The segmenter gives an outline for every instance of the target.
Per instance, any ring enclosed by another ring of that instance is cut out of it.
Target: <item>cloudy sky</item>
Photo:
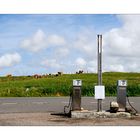
[[[103,34],[103,71],[111,71],[134,72],[140,72],[140,15],[97,15],[93,14],[87,15],[62,15],[58,14],[54,15],[49,14],[35,15],[22,15],[0,15],[0,75],[5,75],[9,74],[18,75],[29,75],[38,73],[40,74],[51,73],[55,73],[59,71],[63,71],[65,73],[74,73],[79,70],[83,70],[86,72],[97,72],[97,34]]]

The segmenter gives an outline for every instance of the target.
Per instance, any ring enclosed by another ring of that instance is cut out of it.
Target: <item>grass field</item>
[[[0,77],[0,97],[36,97],[41,96],[39,97],[48,96],[69,96],[69,95],[72,91],[72,80],[75,79],[81,79],[82,81],[82,95],[85,96],[93,96],[94,94],[94,86],[97,85],[97,74],[65,74],[61,76],[50,76],[43,78],[36,79],[32,77],[20,76],[21,77],[16,76],[8,77]],[[107,73],[103,73],[103,85],[105,85],[105,88],[106,96],[116,96],[116,93],[117,89],[116,84],[117,80],[122,79],[123,79],[128,81],[127,92],[129,96],[140,96],[140,73],[129,73],[109,72],[105,72]]]

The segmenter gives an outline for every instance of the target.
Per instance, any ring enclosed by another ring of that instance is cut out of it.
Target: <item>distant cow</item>
[[[63,75],[63,72],[58,72],[58,75]]]
[[[39,78],[42,78],[42,76],[37,74],[33,75],[33,77],[37,79]]]
[[[78,70],[80,71],[75,73],[77,74],[81,74],[85,71],[82,70]]]
[[[79,70],[79,74],[83,73],[83,70]]]
[[[12,74],[8,74],[8,75],[5,76],[7,77],[12,77]]]

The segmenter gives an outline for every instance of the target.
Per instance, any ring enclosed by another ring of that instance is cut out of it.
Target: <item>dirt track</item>
[[[0,114],[0,126],[140,126],[140,115],[132,118],[130,119],[111,118],[97,119],[75,119],[69,118],[62,116],[51,115],[50,113],[12,113],[8,114]]]

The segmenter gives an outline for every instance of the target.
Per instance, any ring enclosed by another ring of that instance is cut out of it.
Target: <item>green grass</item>
[[[75,79],[81,79],[82,81],[82,95],[85,96],[93,96],[94,94],[94,86],[97,85],[97,74],[63,74],[65,75],[54,77],[56,76],[49,76],[45,78],[36,79],[32,77],[20,76],[22,77],[0,77],[0,97],[35,97],[54,96],[69,96],[69,95],[72,91],[72,80]],[[103,73],[103,85],[105,85],[106,95],[107,96],[116,96],[116,88],[117,90],[116,84],[117,80],[122,79],[124,79],[128,81],[127,92],[130,96],[140,96],[140,73],[134,73],[106,72],[107,73]]]

